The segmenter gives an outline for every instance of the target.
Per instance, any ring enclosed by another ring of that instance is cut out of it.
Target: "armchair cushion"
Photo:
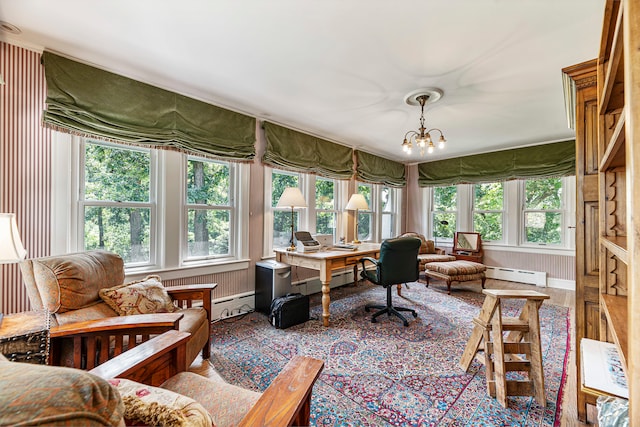
[[[126,379],[115,378],[107,381],[120,392],[125,409],[124,415],[127,420],[144,423],[151,426],[174,427],[188,426],[197,427],[212,427],[212,420],[204,407],[194,400],[190,398],[166,389],[150,386]]]
[[[200,402],[212,417],[215,427],[236,427],[261,396],[261,393],[256,392],[229,384],[223,381],[214,381],[191,372],[182,372],[168,379],[161,387],[192,398]]]
[[[100,290],[99,295],[108,305],[120,315],[150,314],[157,313],[171,313],[179,310],[174,304],[162,284],[159,276],[148,276],[141,280],[122,284],[109,288]]]
[[[124,408],[117,391],[105,380],[87,372],[74,369],[5,361],[0,358],[0,425],[20,426],[25,425],[90,426],[117,426],[121,424]]]

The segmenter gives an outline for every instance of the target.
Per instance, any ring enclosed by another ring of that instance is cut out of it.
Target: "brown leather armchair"
[[[36,310],[47,310],[51,316],[51,352],[50,359],[52,364],[89,369],[155,335],[176,328],[190,334],[186,349],[186,364],[190,365],[201,350],[204,360],[210,357],[210,334],[211,292],[216,285],[194,285],[165,288],[179,310],[173,313],[144,314],[129,316],[121,316],[99,297],[99,290],[124,284],[124,261],[116,254],[104,251],[88,251],[78,253],[24,260],[20,265],[31,305]],[[104,350],[98,351],[95,359],[86,355],[95,348]],[[193,301],[202,301],[201,306],[195,307]]]

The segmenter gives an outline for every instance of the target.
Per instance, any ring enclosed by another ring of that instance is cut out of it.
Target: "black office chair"
[[[363,269],[361,277],[386,288],[387,294],[387,300],[386,305],[368,305],[364,307],[367,312],[372,308],[381,310],[372,315],[371,322],[376,323],[376,318],[385,313],[399,317],[403,322],[404,326],[408,326],[408,322],[400,312],[402,311],[411,312],[415,319],[417,313],[412,309],[393,306],[391,292],[393,286],[418,280],[419,274],[419,267],[418,254],[421,244],[421,239],[413,237],[403,237],[399,238],[389,239],[382,242],[379,260],[368,257],[360,259]],[[367,269],[367,262],[376,265],[376,271]]]

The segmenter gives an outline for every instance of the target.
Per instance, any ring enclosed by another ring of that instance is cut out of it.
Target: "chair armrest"
[[[358,260],[362,263],[363,269],[366,268],[366,262],[369,262],[376,266],[378,265],[378,260],[374,258],[370,257],[363,257]]]
[[[83,369],[91,369],[107,361],[111,357],[119,355],[128,349],[134,348],[141,342],[148,341],[152,335],[160,334],[173,329],[178,329],[180,319],[185,315],[181,313],[159,313],[153,314],[122,316],[117,316],[88,321],[67,324],[51,328],[50,333],[51,340],[49,360],[50,364],[57,365],[63,364],[62,358],[64,354],[72,353],[72,360],[65,360],[64,364],[73,367]]]
[[[180,313],[159,313],[155,314],[147,314],[109,317],[93,320],[71,323],[53,327],[50,330],[50,338],[66,337],[81,334],[88,334],[107,331],[113,332],[120,331],[127,331],[133,329],[146,329],[163,328],[168,327],[172,329],[177,329],[180,321],[184,315]]]
[[[106,379],[113,378],[124,378],[154,386],[158,386],[172,376],[187,369],[186,362],[186,344],[190,337],[189,333],[174,330],[170,330],[147,341],[119,355],[91,370],[89,372]]]
[[[266,390],[242,420],[239,426],[298,426],[309,425],[311,396],[313,386],[320,374],[324,366],[324,361],[304,356],[297,355],[293,357]]]

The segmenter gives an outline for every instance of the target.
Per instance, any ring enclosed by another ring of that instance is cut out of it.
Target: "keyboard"
[[[332,249],[337,250],[348,251],[352,251],[357,249],[357,247],[356,245],[348,244],[334,244],[332,248]]]

